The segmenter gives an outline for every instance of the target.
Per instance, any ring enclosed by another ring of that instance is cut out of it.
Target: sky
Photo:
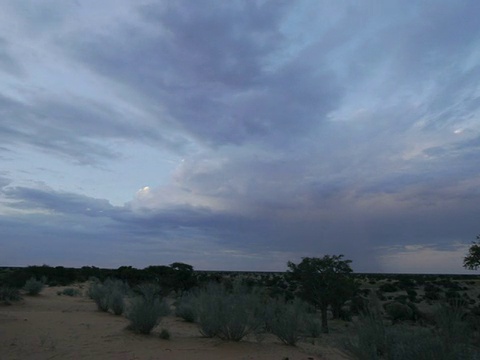
[[[480,1],[397,0],[331,1],[104,0],[100,2],[91,0],[0,0],[0,266],[50,265],[57,266],[137,267],[184,262],[202,270],[285,271],[288,261],[299,262],[302,258],[344,254],[355,272],[436,273],[471,273],[461,267],[469,246],[480,229]]]

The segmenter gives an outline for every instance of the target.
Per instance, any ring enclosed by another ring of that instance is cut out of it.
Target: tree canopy
[[[350,275],[353,271],[350,266],[351,260],[344,260],[342,255],[326,255],[322,258],[306,257],[297,265],[292,262],[288,262],[288,269],[287,273],[289,281],[298,284],[299,295],[313,305],[321,310],[322,316],[322,328],[324,332],[328,332],[327,314],[328,306],[337,305],[340,298],[347,300],[345,297],[349,295],[344,289],[351,288],[353,293],[354,284]]]
[[[468,255],[464,258],[464,267],[469,270],[477,270],[480,265],[480,235],[477,235],[476,239],[477,241],[472,243],[472,244],[469,249]]]

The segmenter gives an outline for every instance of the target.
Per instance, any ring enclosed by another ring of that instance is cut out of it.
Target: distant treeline
[[[187,290],[196,285],[199,277],[194,271],[192,266],[187,264],[177,262],[170,265],[150,266],[143,269],[137,269],[131,266],[122,266],[117,269],[106,269],[93,266],[86,266],[79,268],[69,268],[61,266],[52,267],[47,265],[22,267],[6,267],[0,268],[0,286],[20,288],[24,285],[26,281],[32,277],[43,281],[50,286],[65,286],[77,282],[84,282],[94,278],[104,281],[108,278],[113,278],[125,281],[132,285],[149,282],[156,283],[165,289],[177,291]]]
[[[84,266],[80,268],[74,268],[59,266],[53,267],[48,265],[20,267],[0,267],[0,286],[21,288],[29,278],[43,279],[49,286],[66,286],[76,282],[84,282],[94,277],[102,281],[111,278],[123,280],[134,286],[141,283],[156,283],[166,290],[179,291],[187,290],[201,283],[212,281],[218,282],[239,277],[249,278],[247,284],[252,285],[258,281],[260,285],[280,282],[285,272],[213,271],[204,271],[194,270],[192,266],[178,261],[169,265],[163,265],[149,266],[143,269],[138,269],[131,266],[122,266],[116,269],[108,269],[91,266]],[[408,282],[412,280],[419,284],[434,279],[448,279],[467,280],[478,279],[479,275],[461,274],[457,275],[437,274],[397,274],[375,273],[354,273],[353,276],[359,280],[368,281],[377,281],[381,279],[403,282]]]

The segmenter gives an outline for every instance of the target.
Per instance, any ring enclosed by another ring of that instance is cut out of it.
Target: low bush
[[[271,308],[269,317],[267,317],[267,322],[269,330],[273,334],[285,344],[294,346],[302,338],[306,332],[306,330],[311,330],[314,334],[321,333],[321,323],[319,327],[313,321],[308,325],[312,325],[312,329],[307,329],[307,313],[308,305],[301,300],[295,299],[294,301],[286,303],[284,302],[278,301],[269,308]]]
[[[171,336],[170,332],[166,329],[162,329],[159,336],[160,338],[165,340],[169,340]]]
[[[413,320],[413,312],[412,308],[405,304],[398,302],[394,301],[385,305],[385,310],[388,316],[392,321],[394,323],[396,323],[400,321]]]
[[[408,289],[406,290],[408,298],[408,299],[413,302],[417,301],[417,297],[418,293],[413,289]]]
[[[394,284],[390,283],[386,283],[379,286],[379,290],[385,293],[391,292],[395,292],[399,290],[399,288]]]
[[[28,295],[33,296],[37,295],[43,290],[45,286],[44,282],[43,282],[32,277],[28,280],[26,282],[24,286],[24,289]]]
[[[175,310],[175,315],[181,318],[187,322],[191,322],[191,323],[195,322],[196,315],[195,314],[195,301],[196,299],[194,293],[187,293],[180,298],[176,305]]]
[[[162,316],[169,314],[169,308],[165,301],[158,298],[152,299],[153,298],[148,299],[142,296],[136,296],[132,301],[126,312],[126,317],[130,322],[128,329],[140,334],[148,334],[152,331],[154,327],[158,325]]]
[[[318,338],[323,333],[322,330],[321,319],[320,319],[312,314],[310,314],[310,315],[306,317],[305,324],[305,332],[307,336],[314,338]],[[347,320],[350,321],[352,320]]]
[[[445,344],[450,344],[462,342],[469,338],[470,330],[468,326],[468,322],[462,320],[467,313],[459,306],[441,305],[435,314],[434,318],[439,334]]]
[[[13,303],[14,302],[19,301],[21,300],[21,296],[19,290],[15,288],[11,287],[6,287],[2,286],[1,288],[0,286],[0,301],[4,304],[9,305]]]
[[[61,291],[59,291],[58,290],[57,295],[64,295],[73,297],[75,296],[79,296],[81,295],[81,291],[79,289],[71,288],[66,288]]]
[[[119,280],[115,280],[107,279],[103,284],[98,281],[93,281],[88,288],[87,293],[90,298],[95,301],[99,310],[107,313],[110,309],[115,315],[121,315],[124,311],[125,306],[124,299],[129,290],[128,285]]]
[[[363,360],[374,360],[384,358],[386,358],[388,344],[386,330],[379,308],[369,308],[359,316],[358,320],[355,324],[356,336],[345,339],[343,346],[344,348],[354,359]]]
[[[124,298],[124,294],[119,290],[118,289],[114,289],[109,295],[108,300],[108,306],[111,311],[116,315],[120,315],[123,314],[125,307]]]
[[[109,308],[109,292],[106,286],[98,282],[94,282],[90,284],[88,291],[88,295],[96,304],[99,311],[107,312]]]
[[[194,311],[201,334],[207,337],[218,337],[225,340],[239,341],[249,334],[257,330],[261,325],[261,320],[262,305],[260,301],[260,297],[254,292],[250,291],[245,287],[235,283],[229,292],[224,286],[217,284],[209,284],[206,288],[199,291],[194,302]]]
[[[345,350],[355,359],[364,360],[378,359],[397,360],[465,360],[480,359],[480,350],[472,345],[472,333],[461,320],[461,315],[456,309],[444,307],[436,315],[437,327],[433,329],[416,326],[397,325],[389,326],[385,325],[378,311],[371,311],[361,316],[356,324],[356,335],[352,338],[347,339],[344,345]]]
[[[138,285],[134,291],[137,294],[144,298],[147,301],[153,301],[158,298],[162,298],[162,291],[161,287],[155,284],[151,283],[144,283],[139,285]]]

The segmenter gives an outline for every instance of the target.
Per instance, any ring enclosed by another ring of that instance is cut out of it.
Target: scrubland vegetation
[[[40,295],[44,286],[60,285],[67,286],[74,283],[87,282],[83,293],[72,287],[59,292],[59,296],[86,296],[94,301],[99,311],[127,317],[129,331],[148,336],[157,327],[156,334],[163,339],[169,339],[171,334],[168,328],[162,328],[162,318],[172,312],[184,321],[197,324],[199,336],[216,338],[227,341],[262,341],[267,335],[274,336],[284,344],[294,346],[302,342],[315,343],[329,337],[335,340],[335,345],[353,359],[480,359],[480,281],[477,276],[356,274],[351,271],[350,262],[341,256],[328,256],[321,258],[306,258],[298,264],[289,263],[286,273],[195,272],[190,265],[178,263],[167,266],[151,266],[142,270],[127,267],[111,270],[88,267],[73,269],[38,266],[0,271],[0,301],[5,304],[13,304],[21,300],[21,295]]]

